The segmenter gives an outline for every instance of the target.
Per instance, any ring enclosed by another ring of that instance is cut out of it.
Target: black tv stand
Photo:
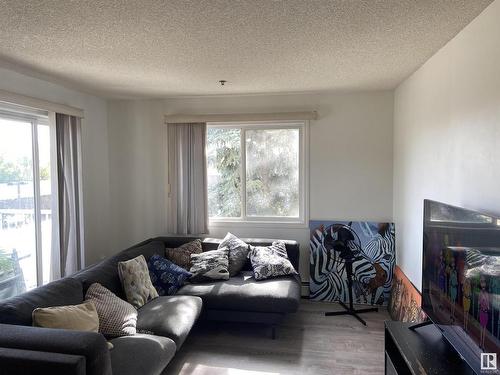
[[[431,320],[428,319],[420,323],[416,323],[412,325],[409,326],[408,329],[413,330],[413,331],[419,328],[427,326],[433,324]]]
[[[444,339],[440,330],[435,326],[429,323],[428,326],[420,325],[421,329],[417,331],[409,329],[413,323],[406,323],[395,321],[385,321],[385,375],[401,375],[405,374],[420,375],[452,374],[457,375],[471,375],[475,373],[460,356],[456,350]]]

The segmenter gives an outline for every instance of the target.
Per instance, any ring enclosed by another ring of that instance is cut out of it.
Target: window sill
[[[208,226],[214,228],[219,228],[223,227],[228,228],[268,228],[271,226],[275,228],[294,229],[308,229],[308,223],[299,221],[246,221],[224,220],[210,220]]]

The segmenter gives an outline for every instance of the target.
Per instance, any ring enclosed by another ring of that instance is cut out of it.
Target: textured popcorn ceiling
[[[110,97],[153,97],[188,95],[388,89],[393,88],[415,70],[481,12],[492,1],[488,0],[255,0],[179,0],[169,1],[63,0],[13,1],[0,0],[0,65],[82,90]],[[218,85],[220,78],[229,81],[223,88]]]

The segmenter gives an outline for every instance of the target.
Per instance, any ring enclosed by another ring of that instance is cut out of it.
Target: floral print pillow
[[[297,272],[289,260],[287,255],[286,246],[283,241],[274,241],[271,246],[251,246],[249,256],[254,273],[254,278],[257,280],[261,280],[281,276],[298,274]]]

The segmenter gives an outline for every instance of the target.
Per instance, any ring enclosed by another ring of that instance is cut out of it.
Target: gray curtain
[[[81,181],[81,154],[80,145],[81,119],[77,117],[56,113],[56,120],[57,175],[58,229],[59,240],[58,245],[54,247],[56,254],[53,250],[53,260],[57,260],[55,265],[59,264],[59,269],[53,266],[52,270],[54,279],[67,276],[83,268],[83,225]]]
[[[207,191],[206,156],[205,148],[206,138],[206,123],[186,123],[184,124],[168,124],[168,163],[169,201],[167,219],[167,229],[169,233],[182,234],[197,234],[208,233],[208,214]]]

